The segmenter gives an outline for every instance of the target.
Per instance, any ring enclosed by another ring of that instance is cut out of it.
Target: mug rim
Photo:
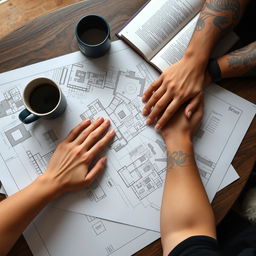
[[[39,77],[32,80],[28,83],[26,85],[23,91],[23,102],[26,108],[33,114],[37,116],[43,117],[48,115],[52,113],[56,110],[60,103],[62,99],[62,93],[60,87],[52,80],[48,78],[44,77]],[[59,93],[59,98],[58,102],[54,108],[51,111],[43,113],[39,113],[34,111],[26,102],[27,97],[25,97],[25,93],[29,85],[33,82],[37,81],[38,80],[45,80],[52,83],[50,84],[53,85],[58,89]]]
[[[95,14],[88,14],[90,15],[86,15],[80,18],[80,19],[76,24],[75,34],[77,39],[80,43],[84,45],[92,48],[97,47],[103,44],[109,39],[110,35],[110,27],[108,23],[105,19],[105,18],[99,15]],[[96,17],[101,19],[105,24],[107,28],[107,34],[104,40],[98,44],[88,44],[81,40],[78,34],[78,26],[81,21],[85,18],[89,18],[87,17]]]

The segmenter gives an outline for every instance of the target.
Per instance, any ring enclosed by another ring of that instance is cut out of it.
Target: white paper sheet
[[[240,178],[238,174],[232,165],[231,164],[226,174],[223,179],[221,184],[219,188],[219,192],[221,190],[235,181]]]
[[[97,255],[106,256],[128,256],[132,255],[136,252],[160,237],[159,233],[142,229],[97,218],[80,214],[73,213],[54,208],[49,208],[40,214],[40,215],[26,231],[24,235],[32,251],[35,256],[43,255],[52,256],[78,256],[82,255],[99,256]]]
[[[102,177],[93,185],[91,189],[69,194],[55,202],[55,207],[149,229],[159,231],[159,215],[166,164],[165,146],[159,134],[153,129],[145,125],[145,119],[141,113],[142,105],[140,97],[145,88],[154,80],[157,74],[148,64],[122,42],[113,42],[110,54],[102,58],[95,60],[88,60],[78,52],[50,60],[6,73],[0,75],[0,94],[3,102],[11,102],[9,108],[2,114],[1,123],[1,146],[0,150],[3,168],[8,174],[1,173],[1,178],[7,190],[6,176],[10,175],[20,189],[32,182],[37,176],[43,172],[51,155],[58,142],[67,134],[69,130],[83,119],[88,117],[92,119],[102,116],[109,118],[117,132],[115,140],[107,152],[108,160],[108,166]],[[255,105],[215,85],[212,85],[205,90],[206,103],[204,119],[200,128],[194,139],[196,157],[201,176],[210,200],[214,197],[227,171],[237,149],[255,113]],[[54,79],[62,88],[68,102],[68,108],[63,116],[54,120],[42,120],[30,125],[24,125],[17,119],[17,113],[23,108],[20,97],[21,92],[27,82],[40,75]],[[10,191],[16,191],[11,186]]]

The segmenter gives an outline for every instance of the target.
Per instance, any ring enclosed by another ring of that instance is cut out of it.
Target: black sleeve
[[[192,236],[182,242],[175,247],[169,254],[169,256],[216,256],[220,256],[219,247],[217,241],[213,238],[206,236]]]

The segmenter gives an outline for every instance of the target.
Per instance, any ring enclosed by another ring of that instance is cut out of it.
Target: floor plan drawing
[[[16,87],[6,90],[8,91],[3,92],[3,98],[4,99],[0,100],[0,118],[4,117],[5,116],[13,114],[19,111],[23,108],[23,104],[22,97],[20,92]]]
[[[6,131],[5,130],[5,134],[9,142],[13,147],[26,140],[31,137],[31,136],[30,132],[26,129],[24,124],[22,123],[21,123],[16,126],[13,127]]]
[[[146,197],[150,194],[157,189],[162,187],[164,181],[160,175],[162,173],[165,171],[165,168],[159,171],[157,169],[148,157],[146,153],[127,166],[123,166],[118,172],[118,173],[127,187],[132,189],[132,190],[138,198],[140,200]]]
[[[88,67],[88,63],[76,63],[71,66],[71,70],[69,76],[67,86],[72,92],[76,91],[79,93],[90,92],[94,88],[99,88],[101,89],[108,88],[112,90],[114,95],[118,92],[124,95],[127,94],[132,94],[136,93],[138,96],[142,96],[147,78],[148,79],[152,79],[152,74],[150,78],[150,72],[147,70],[144,71],[139,65],[140,70],[136,71],[139,73],[145,74],[147,71],[147,77],[138,76],[135,71],[129,70],[119,70],[113,67],[107,67],[107,69],[100,70],[96,72],[92,70]]]
[[[40,119],[32,124],[24,125],[18,119],[18,112],[2,116],[0,126],[0,162],[1,166],[0,179],[10,194],[25,187],[43,173],[57,145],[68,133],[76,125],[86,118],[93,120],[100,116],[111,120],[111,127],[116,130],[116,135],[112,143],[103,153],[108,159],[106,169],[91,187],[74,193],[68,193],[54,202],[34,223],[27,231],[27,238],[32,249],[35,240],[42,246],[33,250],[45,252],[45,255],[80,256],[79,249],[88,250],[89,255],[96,256],[100,255],[107,256],[130,255],[140,248],[159,237],[159,218],[162,193],[167,163],[167,152],[161,135],[145,123],[145,118],[141,112],[143,105],[141,98],[143,92],[159,74],[122,42],[115,42],[112,46],[108,56],[100,59],[87,59],[79,52],[67,55],[9,72],[0,75],[0,90],[8,92],[16,86],[21,94],[26,83],[37,77],[49,77],[59,84],[67,100],[67,109],[63,115],[53,120]],[[200,127],[194,138],[194,148],[197,164],[210,201],[218,190],[230,166],[232,160],[249,125],[255,114],[255,106],[248,102],[216,85],[211,85],[205,91],[205,113]],[[76,228],[80,238],[70,247],[71,253],[65,244],[66,239],[76,235]],[[88,247],[83,240],[84,236],[92,244],[101,244],[95,250]],[[116,239],[117,233],[128,234],[124,238]],[[50,228],[54,224],[56,231],[53,235]],[[53,242],[49,242],[49,237],[53,238]]]

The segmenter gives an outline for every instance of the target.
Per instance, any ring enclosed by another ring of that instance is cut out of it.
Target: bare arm
[[[95,178],[101,173],[105,166],[106,162],[106,157],[101,158],[89,169],[90,165],[95,158],[111,140],[115,133],[111,130],[105,134],[110,124],[109,120],[105,120],[101,118],[91,124],[90,120],[86,120],[72,130],[68,137],[61,143],[58,146],[50,162],[46,171],[29,186],[9,197],[0,203],[0,255],[6,255],[9,250],[26,227],[41,210],[51,201],[62,194],[69,191],[74,191],[83,188],[92,183]]]
[[[161,132],[166,143],[168,155],[168,163],[161,210],[161,235],[163,250],[165,256],[177,245],[184,240],[194,235],[204,235],[216,238],[215,227],[215,222],[213,212],[198,172],[194,157],[192,141],[191,137],[194,130],[201,118],[202,110],[196,111],[190,121],[183,115],[182,111],[178,111],[173,118]]]
[[[256,77],[256,42],[254,42],[240,49],[234,51],[228,54],[221,57],[217,60],[221,70],[221,77],[223,78],[238,77]]]
[[[249,0],[207,0],[203,7],[190,43],[183,57],[180,61],[166,69],[160,76],[144,93],[142,100],[146,103],[143,110],[143,114],[148,116],[147,122],[148,126],[157,122],[155,128],[160,129],[165,126],[168,121],[179,108],[182,104],[186,103],[185,113],[189,118],[200,103],[200,95],[204,87],[209,80],[208,74],[206,71],[209,58],[213,49],[217,42],[223,35],[237,24],[246,5]]]

